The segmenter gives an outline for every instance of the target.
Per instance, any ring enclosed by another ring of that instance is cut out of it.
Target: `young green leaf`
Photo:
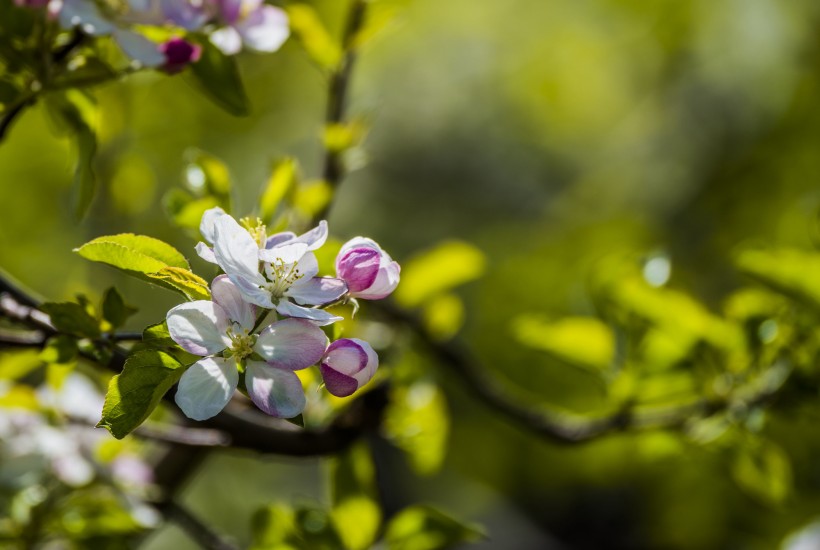
[[[545,351],[559,359],[575,366],[595,372],[601,372],[611,367],[615,354],[615,336],[608,325],[592,317],[569,317],[555,321],[549,321],[537,315],[522,315],[515,319],[512,327],[517,340],[523,344]]]
[[[188,263],[184,256],[172,246],[155,238],[131,234],[122,234],[97,238],[74,250],[84,258],[113,266],[137,278],[181,293],[189,299],[208,299],[210,295],[207,282],[190,271]]]
[[[286,158],[275,164],[270,178],[260,200],[260,216],[267,224],[272,219],[281,203],[288,194],[294,187],[298,181],[296,161],[292,158]]]
[[[820,253],[789,249],[779,250],[746,250],[739,253],[735,259],[735,264],[741,272],[777,291],[801,301],[806,301],[816,307],[820,307],[820,280],[816,275],[820,270]]]
[[[70,363],[77,358],[78,350],[76,340],[68,335],[60,335],[52,337],[48,340],[39,357],[45,362],[50,363],[65,364]]]
[[[368,446],[362,442],[352,446],[342,454],[334,458],[331,463],[331,494],[333,506],[331,517],[334,525],[346,548],[352,550],[363,550],[371,547],[378,532],[382,516],[378,501],[374,466]]]
[[[286,7],[290,21],[290,25],[294,34],[300,40],[311,59],[321,67],[328,69],[333,69],[338,66],[342,58],[342,49],[331,36],[321,21],[314,8],[306,4],[298,3]]]
[[[407,307],[415,307],[438,294],[479,278],[485,271],[486,259],[483,253],[473,245],[459,241],[447,241],[414,257],[402,266],[402,280],[395,293],[397,301]]]
[[[141,424],[154,410],[163,396],[180,378],[186,367],[169,354],[159,350],[142,350],[132,355],[127,359],[122,372],[111,379],[106,396],[99,427],[105,427],[116,439],[122,439]]]
[[[385,538],[388,550],[441,550],[451,548],[461,544],[475,542],[487,536],[479,526],[463,523],[432,507],[423,505],[407,507],[394,517],[388,526]]]
[[[248,116],[250,108],[235,58],[224,54],[209,41],[205,41],[201,45],[203,51],[199,60],[191,66],[193,75],[201,90],[216,104],[234,116]]]
[[[69,302],[63,303],[45,303],[41,305],[40,309],[50,316],[52,324],[60,331],[69,334],[82,337],[97,338],[100,336],[100,329],[96,319],[89,314],[84,307],[77,303]]]

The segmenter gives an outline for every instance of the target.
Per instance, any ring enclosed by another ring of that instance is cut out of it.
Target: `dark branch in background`
[[[446,367],[462,381],[474,396],[478,397],[483,403],[516,426],[544,438],[561,443],[577,443],[591,440],[609,434],[630,429],[666,429],[681,428],[691,419],[706,416],[737,406],[752,406],[767,403],[775,397],[781,386],[764,387],[743,399],[700,399],[690,403],[676,405],[647,407],[639,409],[627,405],[620,410],[605,415],[594,417],[556,411],[543,406],[531,407],[523,404],[520,399],[504,388],[503,384],[483,365],[481,360],[457,339],[447,342],[436,341],[416,316],[389,303],[382,302],[374,305],[391,320],[398,322],[409,328],[441,365]]]
[[[179,526],[196,542],[203,548],[210,550],[238,550],[240,547],[228,541],[215,532],[206,524],[201,521],[193,515],[185,508],[173,500],[169,500],[156,506],[163,514],[167,518],[172,520]]]
[[[21,114],[29,107],[35,105],[37,98],[37,92],[33,92],[20,100],[5,111],[0,118],[0,142],[3,141],[12,125]],[[86,35],[76,28],[68,42],[57,49],[52,53],[51,60],[54,64],[61,64],[68,58],[71,53],[85,41]]]
[[[350,82],[357,55],[354,42],[356,37],[364,22],[366,11],[366,2],[362,0],[354,0],[349,13],[342,39],[342,46],[343,56],[338,67],[331,73],[325,120],[325,128],[345,121],[346,115],[347,99]],[[332,191],[331,198],[321,211],[314,216],[314,222],[326,218],[332,206],[335,193],[345,176],[345,172],[342,156],[342,152],[326,149],[322,174],[323,180],[330,186]]]

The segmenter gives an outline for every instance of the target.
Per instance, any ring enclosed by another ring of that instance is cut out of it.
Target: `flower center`
[[[265,287],[275,298],[281,298],[288,289],[293,284],[304,276],[298,268],[296,263],[286,265],[282,259],[278,258],[270,264],[267,271],[268,277],[271,281]]]
[[[259,218],[244,217],[239,220],[240,224],[245,228],[254,239],[260,248],[265,248],[267,238],[266,231],[266,227],[263,221]]]
[[[253,353],[253,347],[256,341],[256,335],[249,334],[246,329],[240,329],[237,331],[232,327],[228,329],[227,334],[231,341],[228,355],[233,356],[238,360],[241,360],[249,356]]]

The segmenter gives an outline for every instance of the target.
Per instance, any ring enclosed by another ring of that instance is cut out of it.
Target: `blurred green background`
[[[601,405],[604,395],[599,379],[516,342],[510,325],[517,314],[586,315],[594,312],[588,284],[606,256],[666,254],[672,261],[671,287],[686,290],[714,309],[743,281],[731,267],[731,252],[743,244],[812,247],[818,236],[816,214],[820,201],[820,4],[814,0],[416,0],[403,2],[395,22],[362,52],[351,94],[351,112],[365,117],[371,127],[356,169],[343,185],[329,220],[336,237],[371,236],[400,261],[441,241],[456,238],[476,244],[489,258],[484,277],[460,291],[468,308],[463,337],[523,401],[586,411]],[[463,518],[486,524],[491,536],[485,548],[776,548],[786,534],[820,516],[820,406],[811,404],[770,419],[767,429],[791,458],[795,491],[784,503],[773,507],[751,499],[731,481],[726,456],[670,432],[612,436],[586,445],[562,446],[533,438],[488,411],[453,379],[442,377],[453,421],[445,468],[433,477],[417,479],[397,450],[381,449],[388,512],[417,501],[434,502]],[[225,160],[236,182],[236,215],[252,210],[274,162],[285,155],[297,156],[307,177],[319,174],[325,81],[293,41],[277,54],[239,59],[254,112],[242,120],[225,114],[192,88],[186,77],[139,75],[98,89],[102,133],[97,168],[102,187],[85,222],[75,223],[68,200],[73,156],[70,140],[55,138],[41,107],[26,112],[0,149],[0,266],[47,299],[68,299],[77,292],[100,293],[113,283],[142,311],[132,321],[134,330],[159,320],[178,299],[74,255],[71,249],[103,233],[134,232],[165,239],[189,254],[202,275],[211,273],[193,254],[194,240],[181,235],[163,212],[162,195],[182,182],[188,149],[196,146]],[[262,504],[324,498],[320,460],[259,459],[237,452],[214,455],[183,496],[193,511],[226,532],[248,541],[250,514]],[[330,29],[339,30],[347,2],[330,0],[313,2]],[[148,549],[194,547],[171,526],[149,539]]]

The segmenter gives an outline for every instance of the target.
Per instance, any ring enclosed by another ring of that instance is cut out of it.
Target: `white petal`
[[[328,344],[328,340],[324,332],[308,320],[291,318],[282,320],[274,323],[261,332],[254,347],[254,351],[263,357],[267,363],[282,369],[295,370],[306,368],[318,362],[324,354]]]
[[[245,277],[241,275],[228,276],[249,303],[271,310],[274,306],[270,292],[260,286],[265,283],[264,279],[260,275],[259,280],[249,280]]]
[[[84,0],[64,0],[59,16],[61,25],[66,28],[79,27],[87,34],[95,36],[107,35],[112,33],[116,27],[104,17],[95,3]]]
[[[230,339],[225,335],[230,322],[223,308],[211,301],[201,300],[181,304],[171,309],[166,317],[169,332],[173,340],[184,349],[192,354],[204,356],[220,352],[230,345]]]
[[[347,285],[341,279],[326,277],[316,277],[309,279],[302,279],[293,284],[284,294],[294,299],[298,304],[305,305],[323,305],[332,303],[340,299],[347,291]]]
[[[355,248],[370,248],[382,252],[381,248],[376,242],[371,239],[359,236],[349,240],[343,244],[341,248],[339,253],[340,255],[349,250]]]
[[[240,34],[232,27],[224,27],[215,31],[210,34],[210,41],[221,51],[226,55],[233,55],[237,53],[241,50],[242,42]]]
[[[163,65],[166,61],[164,54],[160,51],[158,45],[137,33],[120,29],[115,29],[112,34],[113,38],[124,52],[132,59],[138,61],[145,67],[158,67]]]
[[[222,307],[231,321],[238,323],[245,329],[250,330],[253,328],[255,320],[255,312],[253,306],[246,301],[237,286],[225,275],[220,275],[212,281],[211,288],[213,301]]]
[[[338,316],[321,309],[306,308],[292,303],[283,298],[276,305],[276,311],[281,314],[289,317],[307,319],[319,326],[323,326],[331,324],[337,321],[343,320],[343,317]]]
[[[319,270],[318,260],[313,252],[308,252],[300,258],[295,267],[299,272],[303,280],[311,279],[318,274]]]
[[[195,248],[198,255],[204,260],[208,262],[216,264],[217,262],[213,249],[203,242],[198,242]]]
[[[212,357],[203,359],[189,367],[181,377],[176,395],[175,401],[185,415],[194,420],[204,420],[212,417],[219,413],[226,405],[232,396],[238,384],[238,373],[235,361],[230,359]]]
[[[218,263],[225,273],[233,279],[233,275],[240,275],[252,282],[259,281],[263,285],[264,279],[259,272],[259,261],[258,256],[259,248],[253,237],[230,216],[217,217],[214,224],[214,253]]]
[[[398,263],[390,260],[386,254],[383,258],[376,278],[371,286],[365,290],[351,293],[352,296],[365,299],[376,300],[384,298],[393,292],[398,285],[400,280],[400,267]]]
[[[295,240],[298,242],[303,242],[309,246],[309,250],[314,251],[324,245],[328,237],[328,225],[326,221],[322,219],[316,227],[300,236]]]
[[[285,244],[276,246],[269,249],[258,249],[258,258],[269,263],[289,265],[297,262],[308,252],[308,247],[305,243],[293,242],[292,241]]]
[[[284,418],[291,418],[297,416],[304,410],[306,403],[304,392],[299,378],[294,372],[277,369],[261,362],[253,361],[248,361],[245,373],[245,382],[248,393],[255,404],[266,413],[275,417]]]
[[[284,10],[271,6],[264,6],[251,12],[236,24],[236,28],[246,46],[254,50],[262,52],[273,52],[278,50],[290,35],[288,16]]]
[[[265,248],[269,249],[295,239],[296,239],[296,235],[294,233],[287,231],[289,232],[280,232],[268,237],[266,243]]]
[[[223,216],[227,215],[223,209],[219,207],[213,207],[203,213],[199,229],[203,237],[207,243],[213,244],[215,239],[214,230],[216,220]]]

